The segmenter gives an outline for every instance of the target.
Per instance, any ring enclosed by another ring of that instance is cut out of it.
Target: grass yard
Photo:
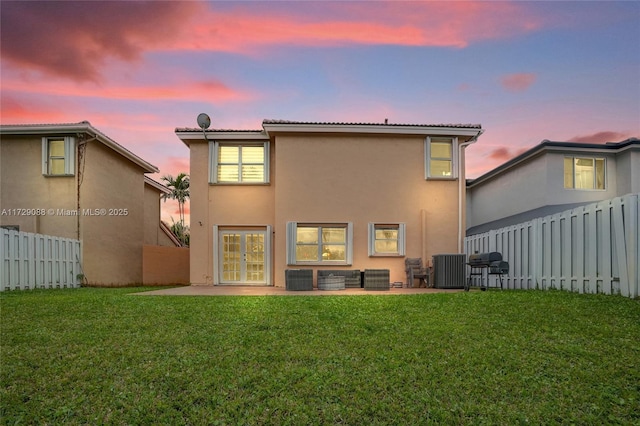
[[[408,424],[640,424],[640,301],[614,296],[584,295],[555,291],[498,291],[401,296],[271,297],[208,297],[134,296],[129,293],[143,289],[82,289],[73,290],[17,291],[0,294],[1,322],[0,421],[4,424],[347,424],[351,425]]]

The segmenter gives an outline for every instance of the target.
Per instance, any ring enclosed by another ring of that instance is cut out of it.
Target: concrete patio
[[[167,289],[147,291],[133,294],[145,296],[163,295],[178,296],[348,296],[360,296],[373,295],[377,296],[392,295],[404,295],[427,294],[460,292],[464,289],[409,288],[392,288],[389,290],[365,290],[361,288],[350,288],[342,290],[318,290],[314,288],[312,291],[287,291],[284,287],[262,286],[216,286],[192,285]]]

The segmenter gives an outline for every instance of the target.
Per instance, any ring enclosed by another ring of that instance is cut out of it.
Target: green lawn
[[[1,324],[0,418],[3,424],[353,424],[557,424],[640,424],[640,301],[614,296],[584,295],[555,291],[498,291],[401,296],[269,297],[206,297],[134,296],[129,294],[142,289],[82,289],[73,290],[17,291],[0,294]]]

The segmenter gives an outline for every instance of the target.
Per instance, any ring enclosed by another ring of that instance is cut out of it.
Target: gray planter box
[[[285,272],[285,278],[286,290],[299,291],[308,291],[313,290],[313,270],[309,269],[286,269]]]

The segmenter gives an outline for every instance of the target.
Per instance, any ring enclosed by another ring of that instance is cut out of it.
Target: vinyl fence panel
[[[505,261],[509,262],[509,273],[504,280],[506,289],[557,289],[588,293],[620,294],[632,298],[640,296],[640,280],[638,268],[640,257],[638,251],[640,244],[639,194],[635,193],[588,205],[531,221],[467,237],[465,241],[466,254],[495,251],[501,252]],[[489,285],[496,286],[497,277],[491,277]],[[471,277],[475,286],[479,277]]]
[[[0,229],[1,242],[0,247],[0,291],[20,289],[51,288],[73,288],[78,287],[81,280],[82,269],[81,264],[81,242],[77,240],[23,232],[5,229]]]

